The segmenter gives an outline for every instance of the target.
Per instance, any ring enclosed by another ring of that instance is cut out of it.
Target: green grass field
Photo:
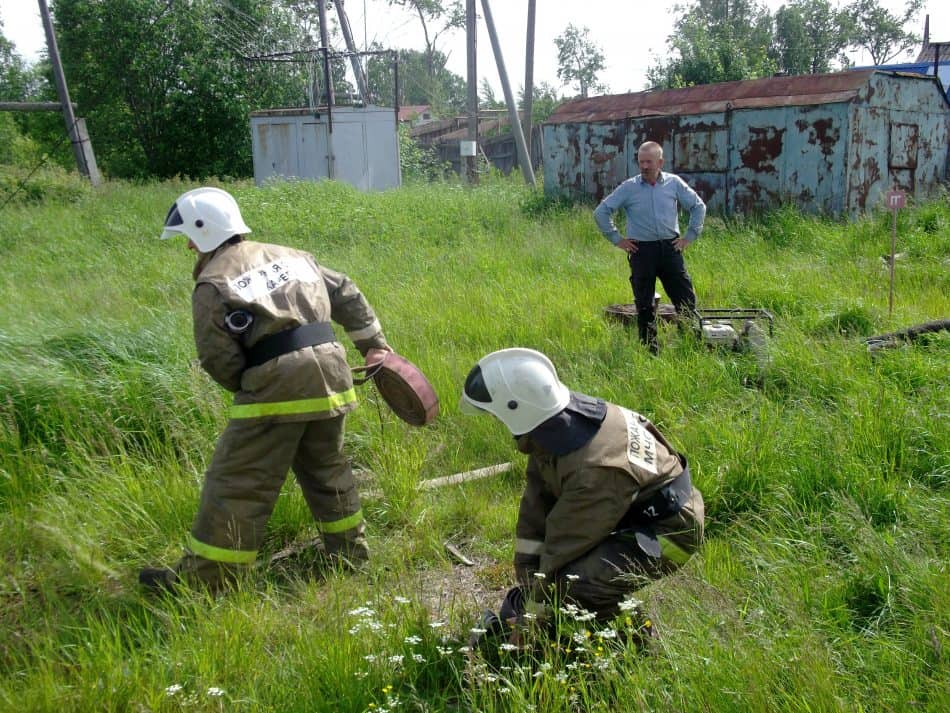
[[[686,254],[702,307],[765,307],[777,317],[767,364],[743,354],[712,350],[674,329],[662,329],[660,357],[649,357],[631,329],[603,317],[605,305],[631,301],[624,256],[598,235],[588,207],[551,206],[513,179],[492,179],[471,190],[444,183],[366,195],[339,184],[230,185],[257,240],[292,244],[354,279],[375,306],[392,346],[425,371],[441,399],[441,416],[430,427],[416,430],[396,420],[369,386],[348,422],[347,449],[365,479],[365,508],[374,558],[367,572],[312,580],[258,567],[225,597],[189,592],[173,603],[144,596],[134,580],[139,567],[177,560],[195,511],[202,474],[230,400],[195,364],[189,311],[193,257],[182,241],[157,241],[168,205],[192,184],[111,185],[41,202],[9,204],[0,216],[0,709],[22,711],[931,711],[949,710],[950,523],[950,336],[945,332],[871,355],[861,338],[950,315],[950,204],[946,195],[900,212],[894,314],[888,317],[889,212],[837,223],[784,209],[753,219],[708,219],[705,235]],[[579,621],[563,621],[564,639],[532,657],[486,668],[460,652],[486,599],[508,584],[523,460],[498,421],[460,416],[456,403],[464,376],[482,354],[513,345],[548,353],[568,385],[648,414],[688,458],[707,508],[707,543],[681,572],[640,592],[663,637],[642,654]],[[277,505],[262,558],[315,535],[308,511],[291,477]],[[419,481],[508,461],[515,465],[507,474],[452,487],[419,491]],[[442,546],[450,540],[477,564],[455,565]]]

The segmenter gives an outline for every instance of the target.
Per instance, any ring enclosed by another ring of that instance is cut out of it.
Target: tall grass
[[[900,212],[894,316],[887,313],[890,213],[874,213],[855,222],[816,219],[786,208],[754,219],[709,219],[705,234],[686,255],[703,306],[768,308],[776,317],[767,363],[744,354],[710,350],[689,335],[663,328],[659,358],[640,349],[634,331],[604,318],[604,305],[631,301],[625,260],[597,234],[588,207],[548,203],[513,180],[493,179],[474,189],[435,184],[366,195],[334,183],[230,184],[257,239],[300,247],[353,278],[373,302],[393,347],[423,368],[441,398],[441,417],[430,427],[415,430],[395,419],[369,385],[348,424],[347,447],[362,477],[373,561],[358,575],[291,576],[261,565],[224,598],[188,592],[174,602],[144,597],[134,582],[139,566],[177,558],[195,510],[200,480],[230,399],[195,366],[190,325],[191,256],[181,241],[156,241],[167,206],[191,184],[111,185],[65,202],[8,205],[0,216],[0,558],[0,707],[13,710],[484,711],[530,710],[943,711],[950,701],[947,664],[950,441],[947,389],[949,338],[939,333],[902,348],[869,354],[860,338],[950,314],[950,209],[946,197]],[[476,616],[507,583],[523,462],[499,423],[462,417],[455,404],[471,364],[489,350],[518,345],[546,351],[569,386],[645,412],[688,457],[707,506],[707,544],[684,570],[640,593],[663,636],[646,654],[567,616],[561,641],[524,660],[502,652],[499,668],[472,664],[463,649]],[[315,533],[306,505],[290,479],[277,504],[261,559]],[[419,490],[421,480],[511,460],[510,473],[450,488]],[[449,539],[476,561],[474,569],[454,568],[442,548]]]

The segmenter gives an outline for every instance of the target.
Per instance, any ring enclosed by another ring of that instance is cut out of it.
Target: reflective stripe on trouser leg
[[[293,459],[307,422],[275,423],[231,420],[219,438],[203,484],[200,503],[191,532],[190,551],[179,566],[180,572],[187,578],[189,574],[206,580],[206,573],[217,572],[219,568],[205,566],[203,562],[212,562],[232,568],[252,563],[263,540],[265,529]]]
[[[681,566],[691,557],[691,553],[679,546],[666,536],[660,535],[658,539],[661,549],[661,554],[663,558],[669,560],[679,566]]]
[[[309,422],[301,438],[296,456],[293,461],[292,468],[320,532],[327,554],[340,553],[352,558],[361,559],[368,557],[360,500],[349,461],[342,450],[346,416]]]

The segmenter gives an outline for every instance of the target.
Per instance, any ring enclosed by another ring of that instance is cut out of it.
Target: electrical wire
[[[45,153],[38,164],[30,171],[26,178],[22,179],[14,192],[8,196],[6,200],[0,205],[1,212],[26,185],[30,178],[49,160],[51,153],[55,152],[61,147],[65,140],[69,138],[79,120],[77,117],[71,126],[67,130],[65,134],[51,151]]]

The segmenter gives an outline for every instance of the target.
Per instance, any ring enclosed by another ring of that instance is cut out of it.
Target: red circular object
[[[380,365],[369,365],[367,370],[384,400],[392,411],[402,420],[414,426],[423,426],[435,419],[439,411],[439,400],[433,388],[420,369],[405,358],[394,352],[389,352]]]

